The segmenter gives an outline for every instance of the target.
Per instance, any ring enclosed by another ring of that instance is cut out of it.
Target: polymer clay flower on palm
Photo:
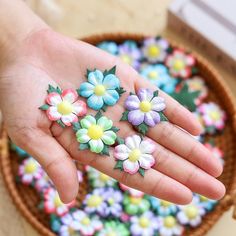
[[[122,115],[121,120],[127,120],[133,125],[138,128],[138,131],[144,135],[145,135],[148,130],[148,127],[153,127],[161,121],[163,120],[167,120],[167,119],[162,112],[166,107],[164,100],[164,98],[158,96],[158,91],[154,92],[148,89],[139,89],[137,93],[137,95],[131,93],[128,97],[125,102],[125,106],[126,110]]]
[[[79,90],[78,88],[78,93],[83,97],[87,98],[87,103],[89,107],[95,110],[99,110],[101,109],[105,110],[107,106],[112,106],[116,104],[124,90],[120,86],[120,82],[118,78],[115,74],[116,67],[114,67],[109,70],[107,72],[107,70],[103,72],[97,69],[93,71],[87,71],[87,76],[88,82],[85,82],[81,84]]]
[[[169,69],[170,73],[172,76],[181,78],[186,79],[192,75],[192,71],[193,67],[195,64],[195,58],[189,54],[185,54],[184,51],[183,51],[179,49],[175,49],[172,54],[168,55],[166,59],[165,63]]]
[[[204,103],[199,106],[198,106],[197,110],[201,115],[202,122],[205,128],[205,131],[210,134],[213,134],[217,132],[217,131],[221,131],[224,129],[225,125],[226,115],[224,111],[216,104],[212,102],[208,102],[210,103]]]
[[[119,129],[113,126],[113,121],[104,116],[103,117],[99,111],[96,116],[88,115],[82,119],[77,123],[74,123],[73,125],[76,132],[76,136],[77,140],[80,144],[79,148],[82,150],[89,149],[93,152],[102,154],[109,155],[109,146],[113,145],[115,142],[117,138],[116,131],[117,133]]]
[[[117,161],[117,162],[114,168],[122,170],[129,173],[130,174],[134,174],[138,172],[143,176],[144,176],[144,172],[149,169],[155,164],[155,160],[152,154],[155,150],[155,145],[148,139],[142,140],[140,136],[138,135],[132,135],[134,136],[127,137],[124,142],[123,144],[120,144],[115,147],[114,152],[114,156]]]
[[[178,82],[178,80],[177,79],[172,77],[169,75],[167,67],[161,64],[157,64],[153,65],[148,65],[143,67],[140,71],[141,76],[148,80],[162,90],[167,93],[171,93],[174,92],[176,85]]]
[[[145,40],[144,39],[143,44],[142,51],[145,58],[149,62],[153,63],[160,62],[164,62],[165,59],[167,55],[167,51],[169,47],[169,45],[168,41],[162,38],[149,38]]]
[[[48,94],[46,98],[46,104],[45,104],[38,109],[45,110],[48,117],[51,121],[55,121],[60,125],[63,127],[66,126],[71,126],[72,123],[78,121],[78,117],[83,116],[87,113],[87,108],[86,103],[78,99],[78,95],[76,91],[73,89],[68,89],[62,90],[58,87],[54,88],[53,86],[49,85],[49,89],[47,91]]]

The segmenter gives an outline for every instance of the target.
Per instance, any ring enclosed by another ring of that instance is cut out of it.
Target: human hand
[[[57,85],[62,88],[77,88],[85,80],[84,76],[87,68],[104,70],[117,65],[117,75],[120,79],[121,85],[127,91],[114,107],[109,107],[104,115],[113,120],[115,126],[120,128],[119,135],[124,138],[137,133],[128,122],[119,122],[120,118],[124,109],[124,101],[130,91],[136,91],[140,88],[156,89],[148,81],[144,81],[134,70],[116,58],[86,43],[70,39],[47,29],[34,33],[27,38],[22,45],[12,57],[12,63],[6,66],[1,73],[0,87],[1,91],[1,106],[9,135],[15,143],[35,157],[44,168],[53,181],[63,201],[68,202],[75,198],[78,191],[78,183],[76,169],[71,157],[83,164],[89,165],[115,178],[119,181],[129,186],[163,199],[181,204],[190,203],[192,196],[191,191],[199,193],[213,199],[220,199],[225,193],[224,185],[214,178],[220,175],[222,171],[222,166],[203,145],[197,142],[190,134],[197,135],[201,132],[201,127],[190,112],[161,91],[159,95],[165,98],[167,107],[164,113],[171,122],[162,122],[148,131],[147,136],[154,141],[156,148],[154,155],[156,163],[151,170],[147,171],[144,178],[137,174],[131,175],[113,169],[115,162],[113,157],[103,157],[89,151],[80,151],[73,130],[67,127],[63,129],[59,125],[48,120],[46,115],[37,108],[44,103],[48,84]],[[88,110],[88,114],[95,114],[95,111]],[[189,134],[181,129],[187,130]]]

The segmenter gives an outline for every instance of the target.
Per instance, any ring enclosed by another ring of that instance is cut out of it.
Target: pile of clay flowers
[[[51,230],[61,236],[89,235],[102,236],[140,236],[145,235],[152,236],[156,235],[165,236],[184,235],[189,229],[200,225],[204,216],[214,209],[218,202],[194,193],[193,201],[189,205],[181,206],[153,197],[119,183],[114,179],[88,166],[78,172],[79,180],[88,179],[88,192],[80,206],[76,200],[67,205],[62,203],[55,188],[47,175],[39,164],[23,150],[12,144],[12,149],[19,155],[19,164],[17,183],[26,185],[35,189],[40,197],[41,201],[38,205],[40,211],[48,216]],[[135,126],[140,134],[127,137],[118,137],[119,129],[115,127],[112,120],[103,114],[111,106],[115,106],[124,92],[113,66],[110,70],[102,71],[96,69],[87,71],[86,82],[82,83],[77,90],[67,89],[63,90],[55,86],[49,86],[46,102],[41,108],[52,122],[56,122],[63,127],[68,126],[73,128],[81,150],[89,150],[99,155],[109,155],[112,150],[116,162],[115,168],[133,174],[138,173],[144,176],[145,170],[151,168],[154,163],[152,154],[154,150],[153,144],[145,137],[146,131],[166,119],[163,113],[165,108],[165,102],[163,98],[158,96],[158,91],[151,91],[143,88],[138,91],[133,91],[128,95],[124,105],[125,111],[122,115],[121,121],[128,122]],[[124,62],[134,67],[144,79],[149,81],[173,97],[195,114],[204,128],[204,132],[196,138],[201,142],[212,152],[214,157],[224,163],[224,153],[214,140],[224,132],[226,115],[219,105],[209,100],[207,87],[202,76],[198,72],[195,59],[190,53],[186,53],[181,49],[172,47],[166,39],[159,37],[146,39],[140,42],[126,41],[121,44],[111,41],[105,41],[96,46],[121,58]],[[96,115],[88,114],[88,108],[96,111]]]

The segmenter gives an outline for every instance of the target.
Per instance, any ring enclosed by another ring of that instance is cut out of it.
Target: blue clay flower
[[[162,216],[166,216],[174,214],[177,212],[177,206],[174,204],[170,202],[153,197],[150,197],[151,206],[154,211],[159,215]]]
[[[87,98],[87,103],[89,107],[95,110],[99,110],[105,106],[112,106],[116,104],[119,99],[120,96],[117,90],[120,86],[120,82],[118,78],[113,74],[108,74],[104,76],[104,75],[101,71],[96,69],[96,70],[88,73],[88,82],[86,82],[82,83],[78,91],[81,96]]]
[[[166,93],[170,93],[174,92],[176,85],[178,81],[177,79],[172,77],[169,75],[167,67],[163,66],[165,65],[158,64],[154,64],[156,65],[148,65],[143,68],[142,68],[140,72],[143,77],[148,80],[159,88],[166,92]]]
[[[97,45],[97,47],[111,54],[116,55],[118,52],[118,47],[116,43],[112,41],[105,41]]]

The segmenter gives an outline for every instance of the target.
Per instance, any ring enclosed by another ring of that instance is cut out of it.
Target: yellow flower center
[[[114,198],[109,198],[108,201],[109,205],[113,205],[115,203]]]
[[[131,58],[127,55],[122,55],[121,58],[122,61],[130,65],[132,61]]]
[[[154,45],[153,45],[149,47],[148,50],[148,55],[151,57],[156,57],[160,55],[160,48]]]
[[[169,202],[164,200],[161,200],[161,206],[165,207],[169,207],[172,203]]]
[[[202,195],[200,195],[200,201],[203,202],[209,201],[208,200],[208,198]]]
[[[56,197],[55,195],[54,202],[55,206],[58,207],[62,206],[63,204],[60,199],[58,195]]]
[[[209,114],[212,120],[216,121],[220,119],[220,116],[219,112],[215,111],[211,111]]]
[[[139,106],[140,110],[143,112],[149,112],[151,109],[151,103],[147,101],[142,101]]]
[[[139,225],[143,228],[147,228],[150,224],[150,220],[149,219],[145,217],[141,217],[139,220]]]
[[[100,139],[103,135],[103,129],[98,125],[91,125],[88,130],[88,133],[87,133],[90,138],[94,140],[96,140]]]
[[[178,59],[176,61],[175,59],[174,66],[173,64],[174,69],[178,71],[183,69],[185,66],[184,62],[182,60]]]
[[[141,154],[140,150],[139,149],[135,149],[131,151],[128,158],[129,158],[129,161],[134,162],[138,161]]]
[[[139,205],[142,199],[143,198],[131,197],[130,198],[130,202],[135,205]]]
[[[28,163],[25,167],[25,172],[28,174],[32,174],[36,169],[36,164],[34,163]]]
[[[99,177],[100,180],[104,182],[108,181],[110,178],[108,175],[101,173]]]
[[[99,206],[102,202],[102,197],[101,197],[97,195],[95,195],[91,196],[88,200],[87,205],[90,207],[95,207]]]
[[[165,216],[164,222],[164,226],[168,228],[171,228],[175,226],[176,224],[176,219],[172,216],[167,216],[166,218]]]
[[[148,78],[151,79],[155,79],[159,76],[158,75],[157,71],[152,71],[148,73]]]
[[[88,217],[84,217],[81,221],[82,224],[85,225],[89,225],[90,223],[90,219]]]
[[[99,96],[103,96],[105,94],[106,90],[105,86],[101,85],[96,85],[94,89],[94,91],[95,95]]]
[[[110,232],[105,235],[107,236],[114,236],[118,235],[114,232]]]
[[[185,213],[189,219],[193,219],[196,218],[197,214],[198,216],[198,210],[195,206],[191,205],[190,205],[186,207],[185,212]]]
[[[73,109],[73,108],[72,104],[67,101],[65,101],[61,102],[61,103],[57,105],[57,110],[60,114],[64,115],[68,115],[72,113]]]

